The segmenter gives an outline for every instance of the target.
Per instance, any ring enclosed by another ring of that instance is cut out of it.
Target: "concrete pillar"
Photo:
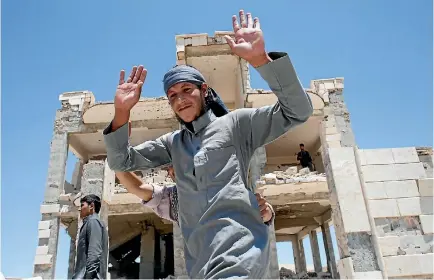
[[[277,251],[277,249],[276,245],[277,245],[275,233],[274,224],[273,224],[269,226],[269,239],[270,253],[270,257],[269,270],[267,274],[268,277],[265,279],[278,279],[280,278],[279,267]]]
[[[305,258],[304,247],[302,243],[302,240],[298,240],[297,236],[293,235],[291,239],[293,251],[294,263],[296,271],[296,273],[306,272],[307,270],[306,262]]]
[[[175,274],[174,276],[179,279],[188,279],[188,275],[186,269],[185,259],[184,252],[184,241],[181,230],[177,224],[173,222],[173,235],[174,257],[174,270]]]
[[[140,271],[139,275],[140,279],[154,279],[154,272],[155,260],[154,256],[155,252],[155,228],[152,226],[146,226],[142,233],[141,237],[140,258]]]
[[[68,152],[68,133],[79,132],[81,128],[81,119],[83,110],[94,103],[95,98],[91,92],[69,92],[58,96],[62,106],[61,109],[57,110],[54,124],[53,135],[51,143],[49,164],[47,180],[44,197],[44,201],[41,207],[42,218],[38,225],[38,244],[34,264],[33,276],[45,279],[55,279],[55,267],[57,256],[57,249],[59,228],[60,222],[59,215],[60,211],[59,196],[64,191],[65,177],[65,170]]]
[[[347,262],[352,264],[348,271],[342,269],[344,265],[338,265],[341,276],[350,275],[366,272],[378,273],[380,269],[381,255],[378,255],[378,247],[372,234],[375,230],[371,225],[363,191],[361,172],[358,166],[355,150],[356,145],[347,108],[343,99],[343,79],[334,79],[313,81],[315,91],[322,96],[326,104],[324,108],[324,118],[320,127],[321,153],[328,184],[332,209],[332,217],[337,239],[340,257],[339,263]]]
[[[81,182],[81,189],[82,197],[91,194],[98,195],[101,199],[101,208],[99,214],[100,220],[105,223],[107,232],[108,232],[108,204],[105,199],[104,194],[105,180],[106,164],[105,160],[90,160],[82,166],[83,168]],[[78,221],[79,229],[81,228],[83,222],[80,218]],[[79,234],[80,230],[78,230],[76,239],[78,242]],[[108,265],[108,254],[106,260]],[[109,244],[106,245],[109,247]],[[109,276],[108,271],[107,274]]]
[[[77,248],[76,243],[76,238],[71,238],[70,241],[70,245],[68,267],[68,279],[72,279],[74,272],[76,260],[76,252]]]
[[[312,251],[312,255],[315,272],[322,272],[322,268],[320,252],[318,243],[317,234],[316,230],[314,230],[309,233],[309,235],[310,243]]]
[[[38,246],[34,262],[33,276],[45,279],[55,279],[55,267],[57,255],[57,251],[59,228],[60,223],[59,216],[60,210],[59,197],[64,188],[65,176],[65,172],[68,150],[68,138],[67,133],[59,132],[55,131],[51,143],[49,166],[44,201],[40,208],[42,216],[38,226]]]
[[[334,253],[333,245],[331,237],[330,229],[328,223],[323,223],[321,226],[322,233],[325,251],[326,255],[327,263],[327,269],[330,274],[331,272],[332,278],[337,279],[338,277],[335,258]]]

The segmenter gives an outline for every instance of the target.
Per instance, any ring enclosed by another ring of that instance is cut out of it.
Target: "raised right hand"
[[[147,74],[147,70],[141,65],[138,67],[134,66],[131,71],[130,75],[126,82],[124,81],[125,75],[125,71],[121,69],[120,75],[119,84],[116,90],[114,102],[115,108],[116,110],[121,111],[129,112],[134,106],[139,101],[143,85]]]

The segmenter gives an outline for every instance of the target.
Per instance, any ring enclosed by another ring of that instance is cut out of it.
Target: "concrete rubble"
[[[275,171],[262,175],[260,179],[257,183],[258,185],[279,184],[292,184],[312,182],[326,182],[326,177],[325,173],[319,173],[315,171],[311,172],[310,173],[309,168],[305,168],[301,169],[296,173],[297,168],[295,165],[294,167],[290,167],[285,171]]]
[[[280,276],[280,279],[332,279],[331,274],[327,272],[313,272],[311,271],[307,272],[295,273],[293,270],[285,268],[286,267],[281,267],[279,272]]]

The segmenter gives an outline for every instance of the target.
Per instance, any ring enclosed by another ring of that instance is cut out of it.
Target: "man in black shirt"
[[[300,153],[299,151],[297,155],[297,159],[302,167],[303,168],[308,167],[311,172],[314,171],[314,167],[312,161],[312,159],[309,153],[309,152],[304,149],[304,145],[303,143],[299,145],[300,147]]]

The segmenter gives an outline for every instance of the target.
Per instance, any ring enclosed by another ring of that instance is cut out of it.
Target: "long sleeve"
[[[160,217],[174,222],[178,222],[177,219],[178,202],[177,199],[173,199],[176,197],[176,186],[162,186],[153,184],[154,192],[151,200],[147,201],[141,201],[144,205],[150,208]]]
[[[114,131],[111,130],[111,124],[103,131],[107,155],[108,164],[111,169],[115,171],[133,171],[147,169],[165,165],[171,163],[171,156],[167,146],[167,138],[170,133],[160,137],[154,141],[147,141],[134,147],[130,145],[128,137],[128,123]]]
[[[87,223],[86,229],[87,249],[86,270],[85,279],[93,279],[98,273],[103,250],[102,247],[102,234],[103,228],[99,221],[95,219],[90,219]]]
[[[303,88],[297,76],[294,68],[287,54],[285,53],[270,53],[269,56],[274,60],[265,65],[257,68],[257,70],[261,76],[267,83],[278,99],[277,103],[271,106],[266,106],[254,109],[249,108],[237,110],[236,116],[238,124],[239,136],[243,142],[247,144],[251,152],[262,146],[275,140],[292,128],[305,122],[311,115],[313,111],[311,100]]]

